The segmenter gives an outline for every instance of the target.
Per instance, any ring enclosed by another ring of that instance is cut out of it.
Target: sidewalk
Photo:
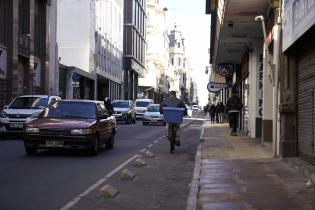
[[[299,168],[294,166],[294,161],[285,159],[273,158],[271,148],[267,145],[262,146],[259,141],[251,139],[246,136],[229,136],[228,125],[224,124],[210,124],[207,120],[204,124],[196,157],[195,168],[186,210],[249,210],[292,210],[311,209],[315,210],[315,187],[308,180],[305,175]]]

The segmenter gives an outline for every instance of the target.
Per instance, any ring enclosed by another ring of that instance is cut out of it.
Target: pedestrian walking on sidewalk
[[[219,123],[223,123],[223,118],[225,110],[225,106],[224,106],[223,102],[219,102],[219,104],[217,106],[218,122]]]
[[[236,136],[237,126],[239,114],[240,111],[243,107],[241,100],[237,94],[237,89],[234,85],[232,88],[232,95],[228,100],[226,106],[226,110],[228,114],[230,131],[231,136]]]
[[[211,123],[213,123],[214,125],[215,121],[216,109],[216,107],[213,103],[211,106],[210,104],[209,111],[210,119]]]

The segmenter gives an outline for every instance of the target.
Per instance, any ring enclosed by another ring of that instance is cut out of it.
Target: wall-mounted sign
[[[0,79],[6,79],[7,65],[7,53],[6,49],[0,48]]]
[[[228,77],[233,75],[233,65],[231,64],[219,64],[217,69],[217,73],[222,76],[224,77]]]
[[[293,43],[315,24],[315,0],[284,0],[283,3],[284,10],[283,31],[282,35],[283,39],[282,46],[282,51],[284,51],[290,47]]]
[[[207,88],[209,92],[217,92],[225,88],[226,85],[222,83],[220,83],[210,82],[209,84],[208,82]]]
[[[263,117],[263,55],[260,55],[259,68],[259,91],[258,89],[259,93],[258,96],[259,116]]]

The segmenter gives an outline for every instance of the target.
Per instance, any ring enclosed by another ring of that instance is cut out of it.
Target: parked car
[[[192,105],[192,110],[195,111],[199,111],[199,106],[197,105]]]
[[[4,134],[13,133],[23,133],[26,124],[36,119],[46,106],[52,102],[61,100],[61,98],[57,96],[39,95],[23,95],[15,98],[9,105],[5,106],[3,110],[0,113],[0,133]]]
[[[192,109],[190,107],[186,107],[187,109],[187,116],[191,118],[192,116]]]
[[[154,124],[158,124],[165,125],[164,118],[163,114],[160,114],[160,105],[158,104],[152,104],[147,107],[147,111],[144,113],[143,118],[143,125]]]
[[[117,121],[125,121],[127,124],[136,123],[136,112],[133,101],[129,100],[114,100],[112,103],[112,104],[114,108],[114,115]]]
[[[146,112],[147,108],[150,104],[153,104],[153,100],[151,99],[136,99],[135,101],[136,117],[139,118],[143,118],[144,113]]]
[[[25,129],[24,144],[26,154],[31,155],[35,155],[38,149],[54,149],[58,148],[71,149],[88,149],[91,154],[97,155],[100,147],[106,147],[110,149],[114,148],[114,136],[116,132],[116,118],[108,115],[107,111],[102,103],[96,101],[82,100],[62,100],[53,102],[40,114],[39,118],[27,124]]]

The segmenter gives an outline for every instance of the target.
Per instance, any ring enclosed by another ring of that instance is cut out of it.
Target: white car
[[[135,102],[136,117],[139,118],[143,118],[144,113],[146,112],[147,108],[150,104],[153,104],[153,100],[151,99],[136,99]]]
[[[4,108],[0,113],[0,133],[23,133],[26,124],[36,119],[43,110],[46,107],[53,101],[57,100],[61,100],[61,98],[57,96],[39,95],[23,95],[15,98],[9,105],[4,107]]]
[[[160,113],[160,105],[158,104],[152,104],[147,107],[147,111],[144,113],[143,118],[143,125],[154,124],[158,124],[165,125],[164,118],[163,114]]]
[[[131,123],[135,124],[136,122],[136,112],[135,110],[133,101],[129,100],[114,100],[112,103],[114,110],[113,116],[115,117],[117,121],[123,121],[127,124],[131,124]]]
[[[190,107],[186,107],[187,109],[187,115],[190,119],[192,116],[192,109]]]
[[[199,106],[197,105],[193,105],[192,108],[193,111],[199,111]]]

